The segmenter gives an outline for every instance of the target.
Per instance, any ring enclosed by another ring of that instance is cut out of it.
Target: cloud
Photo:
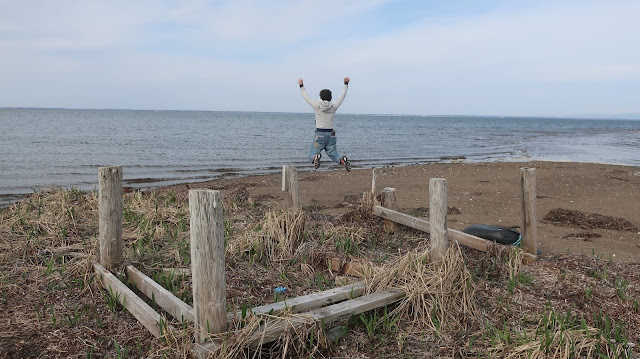
[[[594,1],[535,2],[517,6],[512,3],[490,2],[462,12],[466,5],[451,6],[448,11],[436,8],[437,4],[417,1],[284,1],[273,3],[258,1],[110,1],[24,1],[18,2],[0,1],[0,49],[11,56],[0,56],[0,106],[27,106],[285,111],[307,111],[306,104],[297,97],[296,77],[303,76],[311,92],[326,86],[339,91],[342,77],[349,74],[353,80],[345,111],[373,113],[555,115],[561,113],[585,113],[593,110],[640,112],[637,102],[629,99],[628,93],[639,93],[640,47],[634,45],[640,26],[634,15],[640,12],[640,4],[629,1],[598,2]]]
[[[631,45],[634,34],[640,33],[640,24],[633,19],[640,10],[640,3],[585,3],[580,6],[553,3],[535,9],[500,11],[486,14],[428,20],[357,44],[345,44],[338,52],[347,54],[334,60],[333,65],[342,62],[357,70],[353,75],[355,82],[364,81],[365,97],[370,98],[380,92],[405,91],[405,97],[398,96],[392,100],[396,106],[377,102],[370,106],[372,112],[401,112],[410,107],[414,113],[513,114],[528,114],[551,115],[576,113],[593,104],[625,104],[626,96],[611,99],[611,90],[620,87],[620,82],[637,80],[640,48]],[[579,88],[590,81],[589,87]],[[639,91],[638,84],[632,90]]]

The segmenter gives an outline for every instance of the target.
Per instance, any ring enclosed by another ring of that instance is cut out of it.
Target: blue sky
[[[141,1],[0,0],[0,107],[40,107],[309,112],[296,83],[300,76],[314,96],[323,87],[339,93],[344,75],[353,79],[341,112],[349,113],[595,117],[640,117],[640,44],[639,1],[445,1],[380,0],[274,1]]]

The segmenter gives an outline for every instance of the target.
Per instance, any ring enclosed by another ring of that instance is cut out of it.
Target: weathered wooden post
[[[99,167],[99,232],[100,254],[100,263],[105,267],[109,269],[116,267],[122,262],[122,244],[123,222],[123,188],[122,184],[123,178],[122,166],[114,166],[110,167]]]
[[[221,196],[219,191],[204,189],[197,189],[189,191],[191,254],[195,338],[197,343],[203,343],[208,337],[208,333],[219,333],[227,331],[226,300],[225,259],[225,247],[223,211]]]
[[[288,190],[288,173],[287,175],[288,168],[293,167],[288,165],[283,165],[282,178],[282,192],[287,192]]]
[[[446,180],[442,178],[431,178],[429,187],[430,201],[430,234],[431,248],[430,250],[432,258],[436,261],[442,260],[444,257],[448,249],[447,210],[447,189]]]
[[[374,196],[375,199],[376,183],[376,168],[373,168],[372,171],[372,183],[371,192]]]
[[[298,175],[297,170],[294,166],[290,165],[284,165],[283,168],[283,177],[282,190],[288,192],[289,195],[286,201],[286,207],[291,210],[298,214],[302,209],[298,189]]]
[[[537,227],[536,204],[536,185],[535,168],[526,168],[521,168],[522,209],[523,216],[522,219],[522,238],[523,248],[526,253],[537,255]]]
[[[398,211],[396,192],[396,188],[387,187],[383,189],[382,194],[383,194],[382,199],[383,203],[382,204],[383,207],[396,211]],[[391,233],[395,231],[397,226],[396,222],[386,219],[383,220],[384,226],[386,231]]]

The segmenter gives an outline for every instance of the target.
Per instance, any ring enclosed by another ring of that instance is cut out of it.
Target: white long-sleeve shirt
[[[306,92],[304,86],[301,86],[301,92],[303,97],[315,111],[316,117],[315,115],[316,128],[325,129],[332,129],[333,127],[335,114],[338,108],[342,103],[347,93],[348,85],[345,83],[342,93],[338,99],[334,103],[324,100],[320,101],[316,101],[310,98]]]

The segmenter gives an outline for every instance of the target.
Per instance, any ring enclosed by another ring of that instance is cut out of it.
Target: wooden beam
[[[421,231],[429,233],[430,231],[430,225],[429,221],[379,206],[374,206],[372,213],[382,218],[392,220],[396,222]],[[448,228],[449,238],[456,241],[460,244],[480,251],[487,252],[489,248],[494,242],[475,236],[454,229]],[[536,256],[525,252],[524,255],[527,260],[535,260]]]
[[[210,358],[214,351],[219,347],[221,343],[217,341],[212,342],[210,341],[200,343],[194,343],[191,351],[192,357],[203,359]]]
[[[313,319],[320,321],[327,326],[336,321],[345,318],[387,305],[391,304],[403,298],[406,294],[402,291],[396,290],[386,290],[328,306],[307,312]],[[270,342],[278,338],[289,324],[282,322],[275,322],[262,327],[252,334],[249,346],[253,347]],[[308,322],[308,318],[301,316],[294,316],[288,319],[292,325],[297,326],[303,325]]]
[[[364,293],[364,282],[359,282],[350,284],[344,286],[293,298],[284,300],[280,302],[265,305],[256,307],[250,310],[254,315],[265,314],[271,314],[275,315],[279,314],[287,309],[293,313],[298,313],[343,301],[359,297]],[[241,317],[241,312],[236,312],[237,317]]]
[[[99,225],[100,263],[105,267],[110,269],[118,266],[122,261],[122,244],[123,222],[123,189],[122,185],[123,177],[122,166],[99,167],[99,192],[98,197],[99,205]]]
[[[109,271],[99,263],[94,261],[93,265],[102,288],[108,290],[115,295],[120,303],[146,328],[156,337],[161,337],[166,330],[172,331],[176,330],[166,323],[164,318],[155,311]],[[162,328],[160,326],[164,322],[166,327]]]
[[[276,315],[282,313],[285,309],[289,309],[293,313],[298,313],[323,306],[332,304],[361,296],[364,292],[364,282],[358,282],[341,287],[297,297],[280,302],[252,308],[251,312],[247,311],[247,315],[271,314]],[[221,344],[216,342],[195,343],[192,349],[192,354],[199,358],[205,358],[215,350]],[[243,313],[239,311],[235,313],[235,317],[239,319]],[[234,318],[234,314],[230,314],[227,319],[230,321]]]
[[[374,206],[373,213],[381,218],[388,219],[407,226],[425,232],[430,233],[430,223],[429,221],[379,206]],[[468,234],[463,232],[448,228],[449,235],[452,240],[456,240],[460,244],[479,250],[486,252],[491,244],[492,242],[485,239]]]
[[[265,305],[252,308],[247,314],[265,314],[267,313],[278,314],[287,309],[295,313],[331,304],[361,296],[364,292],[364,282],[355,282],[357,283],[346,284],[340,287],[287,299],[280,302]],[[227,323],[236,318],[241,317],[242,311],[227,314]],[[192,316],[185,315],[185,320],[192,321]],[[150,298],[152,296],[144,291],[136,284],[141,291]],[[182,310],[194,310],[185,303],[187,309]],[[154,282],[149,278],[153,284],[158,285]],[[172,313],[163,307],[167,312]],[[180,317],[173,316],[179,319]]]
[[[126,268],[128,278],[135,284],[137,288],[149,298],[155,301],[155,303],[179,321],[193,321],[193,308],[178,298],[172,293],[129,264]]]
[[[425,232],[430,233],[430,223],[429,221],[379,206],[374,206],[373,213],[385,219],[388,219],[415,229]],[[449,235],[452,240],[456,240],[460,244],[485,252],[487,251],[492,242],[485,239],[468,234],[463,232],[448,228]]]

